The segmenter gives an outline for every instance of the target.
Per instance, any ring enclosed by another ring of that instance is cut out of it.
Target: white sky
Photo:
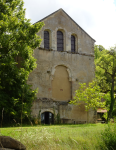
[[[108,49],[110,47],[114,46],[116,43],[116,0],[24,0],[24,8],[26,8],[26,18],[31,19],[31,22],[34,23],[38,21],[52,13],[57,10],[61,8],[73,19],[94,39],[96,40],[96,44],[99,45],[101,45]]]

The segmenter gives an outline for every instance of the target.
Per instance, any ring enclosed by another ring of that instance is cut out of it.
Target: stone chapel
[[[69,104],[69,101],[74,98],[75,92],[79,87],[79,83],[90,83],[95,76],[94,55],[94,46],[95,40],[78,25],[63,9],[60,9],[39,21],[40,23],[41,21],[45,24],[41,31],[37,33],[42,39],[40,47],[34,50],[34,56],[37,60],[37,68],[33,70],[33,71],[30,75],[28,80],[28,84],[31,84],[33,89],[38,88],[37,98],[34,102],[32,108],[32,116],[34,117],[40,114],[41,116],[41,123],[48,124],[54,123],[54,115],[59,116],[62,123],[87,123],[87,114],[84,104],[79,105],[75,105]],[[95,112],[91,110],[89,113],[89,122],[95,122]]]

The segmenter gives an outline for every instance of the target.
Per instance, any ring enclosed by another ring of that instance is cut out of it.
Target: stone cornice
[[[57,104],[58,105],[66,105],[70,102],[68,101],[58,101],[54,100],[51,98],[39,98],[37,99],[32,103],[37,102],[52,102]]]
[[[41,47],[37,48],[40,50],[49,51],[53,51],[63,53],[75,54],[87,56],[95,57],[94,54],[83,53],[79,52],[73,52],[73,53],[70,51],[58,51],[51,49],[46,49]]]

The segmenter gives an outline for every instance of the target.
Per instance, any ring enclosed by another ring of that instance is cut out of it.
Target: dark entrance
[[[41,114],[41,123],[44,124],[53,124],[54,122],[54,115],[50,112],[45,112]]]

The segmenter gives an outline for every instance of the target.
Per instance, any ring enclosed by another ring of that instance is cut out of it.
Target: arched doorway
[[[55,70],[54,77],[52,83],[52,98],[59,101],[67,101],[71,99],[71,82],[69,80],[69,75],[67,69],[67,67],[60,65],[56,67]]]
[[[50,112],[45,112],[41,114],[41,123],[44,124],[53,124],[54,122],[54,115]]]

